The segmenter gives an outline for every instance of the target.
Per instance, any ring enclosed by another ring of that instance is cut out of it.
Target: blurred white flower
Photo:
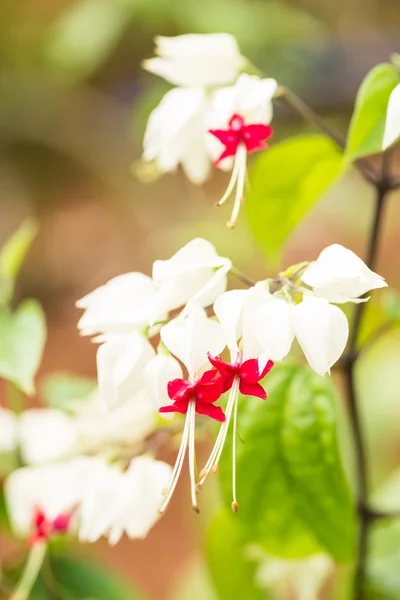
[[[170,355],[162,353],[158,353],[154,358],[150,360],[145,369],[144,373],[145,389],[153,403],[153,408],[158,409],[169,402],[169,398],[167,388],[169,382],[178,378],[182,378],[182,370],[178,361]],[[163,414],[163,418],[172,418],[171,414]]]
[[[147,339],[139,333],[115,335],[101,344],[97,352],[97,368],[100,399],[105,409],[113,409],[132,399],[143,386],[144,382],[144,370],[147,364],[155,355],[155,351]]]
[[[156,260],[153,265],[153,280],[157,284],[161,298],[162,305],[171,309],[177,308],[189,302],[195,303],[203,307],[212,304],[216,297],[226,289],[227,281],[226,275],[232,266],[230,259],[219,256],[214,246],[206,240],[201,238],[195,238],[189,242],[177,252],[169,260]]]
[[[83,335],[128,333],[144,330],[156,321],[161,320],[165,317],[165,311],[158,304],[159,297],[157,293],[157,286],[150,277],[138,272],[132,272],[115,277],[83,298],[77,301],[76,306],[86,310],[78,322],[78,327]]]
[[[145,132],[143,146],[143,161],[155,161],[159,171],[163,173],[175,171],[180,163],[186,175],[194,184],[201,184],[207,179],[211,165],[211,160],[207,146],[207,116],[209,109],[209,100],[205,92],[201,89],[175,88],[166,93],[159,104],[150,115]]]
[[[79,452],[78,440],[76,426],[74,418],[69,416],[62,411],[54,409],[38,408],[23,411],[19,416],[18,425],[18,433],[21,456],[25,464],[36,465],[46,463],[66,458]]]
[[[144,440],[156,427],[156,411],[153,400],[147,391],[141,389],[136,395],[129,399],[120,406],[109,412],[105,412],[102,407],[97,393],[79,409],[75,417],[77,433],[80,447],[82,452],[104,451],[108,446],[133,445]]]
[[[390,95],[387,110],[385,127],[383,139],[382,150],[385,150],[400,138],[400,83],[394,89]]]
[[[84,479],[83,474],[74,461],[52,465],[20,468],[12,472],[7,478],[4,485],[4,489],[7,509],[11,524],[16,534],[25,537],[34,534],[34,521],[38,510],[42,512],[48,521],[52,521],[58,517],[73,512],[80,500],[82,480]]]
[[[304,283],[312,287],[315,294],[325,298],[330,302],[339,303],[352,302],[356,303],[364,301],[360,296],[373,289],[384,287],[388,286],[383,278],[369,269],[361,259],[352,251],[338,244],[333,244],[322,251],[316,261],[307,268],[301,277]]]
[[[187,34],[174,37],[165,37],[159,36],[155,38],[157,58],[153,58],[143,62],[143,67],[147,70],[162,77],[174,85],[194,87],[204,87],[224,85],[233,82],[236,78],[244,64],[245,60],[240,53],[235,37],[225,33],[214,33],[212,34]]]
[[[8,453],[14,451],[17,445],[17,417],[15,413],[7,409],[0,407],[0,453]]]

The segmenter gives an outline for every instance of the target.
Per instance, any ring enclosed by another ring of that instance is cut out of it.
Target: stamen
[[[195,421],[196,409],[195,400],[191,400],[189,404],[188,410],[189,430],[188,437],[189,459],[189,469],[191,485],[191,491],[192,505],[195,511],[199,514],[199,509],[197,504],[196,491],[196,479],[195,456]]]
[[[236,513],[239,507],[237,500],[236,493],[236,448],[237,426],[238,399],[238,394],[236,398],[233,411],[233,431],[232,454],[232,492],[233,496],[232,507],[232,511]]]
[[[174,491],[178,481],[182,468],[187,449],[189,436],[190,418],[190,404],[186,416],[184,428],[182,434],[182,438],[180,446],[174,467],[171,476],[170,482],[166,491],[166,497],[162,505],[159,510],[159,514],[163,514],[167,507],[169,503]]]
[[[238,151],[235,155],[234,162],[231,175],[228,185],[224,194],[221,199],[217,202],[217,206],[222,206],[229,197],[231,194],[235,186],[237,180],[238,174],[239,161],[238,160]]]
[[[236,155],[235,162],[235,167],[237,163],[236,190],[235,199],[232,213],[231,218],[227,223],[227,227],[231,229],[234,228],[235,223],[239,214],[241,204],[243,199],[243,195],[246,178],[246,173],[247,151],[245,144],[239,144]]]

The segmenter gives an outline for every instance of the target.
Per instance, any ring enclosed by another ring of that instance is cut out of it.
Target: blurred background
[[[214,242],[220,255],[231,257],[235,265],[257,279],[270,273],[247,230],[244,215],[233,233],[224,228],[230,208],[217,210],[214,205],[226,185],[226,174],[216,172],[204,187],[194,187],[179,173],[146,183],[146,172],[140,168],[141,142],[148,115],[169,87],[165,82],[141,70],[140,61],[153,55],[153,36],[225,31],[237,36],[242,53],[264,72],[295,91],[345,135],[358,85],[368,70],[400,47],[400,5],[398,0],[100,0],[0,0],[0,244],[6,240],[26,216],[33,215],[39,220],[39,232],[19,277],[16,302],[25,297],[37,297],[45,308],[50,333],[38,382],[48,373],[64,370],[95,377],[95,347],[77,334],[75,301],[114,275],[131,270],[149,273],[154,259],[167,258],[197,234]],[[202,559],[204,527],[212,511],[214,490],[210,491],[210,509],[195,518],[187,501],[188,481],[183,481],[168,513],[141,543],[124,541],[112,550],[104,542],[85,550],[154,600],[214,600]],[[397,373],[400,356],[400,335],[391,332],[361,361],[359,381],[369,441],[374,483],[378,483],[400,463],[400,439],[396,422],[400,416],[400,384]],[[336,185],[288,241],[281,266],[315,258],[322,247],[336,241],[362,254],[372,208],[371,191],[353,171]],[[377,269],[394,289],[400,285],[400,254],[398,250],[400,214],[394,193],[388,204],[384,234]],[[312,129],[287,110],[276,107],[275,140]],[[0,541],[0,559],[14,550],[5,540]],[[174,448],[165,448],[164,457],[173,460]],[[385,397],[378,394],[385,383]]]

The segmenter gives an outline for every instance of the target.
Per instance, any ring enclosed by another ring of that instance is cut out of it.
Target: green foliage
[[[253,540],[261,544],[268,553],[285,558],[299,558],[319,552],[327,552],[340,562],[350,561],[353,553],[355,538],[355,522],[354,507],[341,462],[337,438],[337,418],[334,393],[330,380],[322,378],[308,368],[291,365],[276,366],[266,380],[269,397],[265,404],[253,398],[241,398],[238,431],[240,437],[237,452],[237,476],[240,508],[237,516]],[[229,451],[224,451],[221,462],[221,475],[225,498],[231,499],[231,457]]]
[[[122,0],[77,0],[72,6],[68,6],[50,31],[45,51],[48,63],[71,81],[76,81],[89,76],[102,64],[116,45],[123,32],[128,25],[132,15],[129,6]]]
[[[381,152],[386,119],[387,108],[390,95],[393,90],[400,81],[399,71],[391,64],[382,63],[374,67],[363,80],[358,92],[354,110],[350,125],[345,156],[347,160],[352,161],[365,156]]]
[[[342,154],[330,140],[322,136],[306,135],[284,141],[273,146],[259,157],[255,163],[250,176],[250,189],[246,201],[247,216],[250,227],[261,248],[270,259],[276,259],[289,236],[320,198],[323,193],[342,171]]]
[[[14,312],[4,309],[0,311],[0,376],[12,382],[22,391],[31,395],[35,390],[34,379],[40,363],[46,337],[46,324],[43,310],[39,303],[32,299],[23,301]]]
[[[7,241],[2,248],[0,254],[0,291],[3,301],[10,301],[13,292],[15,279],[18,273],[27,252],[37,232],[37,225],[35,221],[31,219],[26,219],[19,228]]]
[[[246,536],[239,522],[227,509],[223,510],[213,518],[209,525],[206,540],[206,552],[209,569],[211,575],[220,600],[231,600],[235,598],[246,598],[246,600],[265,600],[265,593],[255,586],[255,564],[245,557]]]
[[[75,404],[85,400],[94,390],[96,386],[96,380],[68,373],[54,373],[46,377],[41,387],[41,394],[45,403],[54,408],[67,410]]]

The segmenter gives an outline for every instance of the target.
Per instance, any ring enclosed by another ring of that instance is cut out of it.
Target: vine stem
[[[343,370],[347,389],[349,414],[354,444],[358,493],[358,513],[359,519],[357,552],[356,559],[354,581],[354,600],[362,600],[367,562],[370,525],[375,519],[374,513],[368,504],[368,465],[365,441],[357,398],[355,379],[355,371],[359,352],[357,344],[363,315],[365,310],[365,303],[360,303],[355,306],[353,322],[347,350],[343,358]],[[387,176],[388,154],[386,153],[382,159],[382,173],[379,181],[375,184],[376,192],[375,210],[368,242],[366,261],[367,266],[372,269],[375,265],[381,233],[385,202],[388,192],[391,188],[391,182]]]

